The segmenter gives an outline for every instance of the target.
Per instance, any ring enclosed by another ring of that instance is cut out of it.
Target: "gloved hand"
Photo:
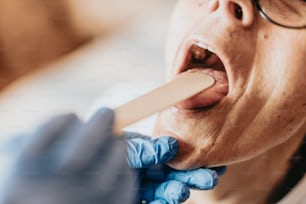
[[[222,175],[225,171],[225,167],[220,167],[212,169],[207,169],[201,168],[199,169],[182,171],[173,169],[164,164],[168,161],[174,158],[178,150],[178,142],[172,137],[166,136],[155,139],[135,133],[126,133],[125,138],[127,138],[128,143],[127,154],[127,159],[130,166],[138,170],[138,180],[140,188],[137,199],[141,204],[141,201],[145,201],[151,204],[175,204],[183,202],[189,198],[190,192],[190,188],[201,190],[209,190],[215,187],[218,181],[218,175]]]
[[[0,203],[19,204],[52,204],[56,203],[67,204],[102,203],[112,204],[121,203],[134,204],[135,194],[139,195],[138,200],[145,200],[154,203],[179,203],[188,197],[188,186],[200,188],[212,188],[216,182],[216,172],[212,170],[200,170],[181,172],[164,167],[158,170],[164,175],[154,180],[149,173],[151,169],[146,167],[153,167],[157,164],[162,164],[173,158],[177,150],[176,141],[172,138],[168,137],[152,140],[139,135],[127,136],[127,153],[125,139],[118,139],[112,134],[113,120],[113,111],[106,109],[101,109],[88,122],[83,123],[73,114],[61,116],[50,121],[40,128],[31,136],[26,137],[14,165],[12,165],[11,174],[0,197]],[[204,182],[192,182],[193,174],[204,178]],[[138,177],[135,176],[135,172],[129,167],[138,168]]]

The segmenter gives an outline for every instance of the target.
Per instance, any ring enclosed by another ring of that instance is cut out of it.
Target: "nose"
[[[210,0],[210,2],[209,6],[210,12],[216,12],[221,10],[222,13],[226,15],[226,16],[231,22],[245,27],[249,27],[253,24],[254,18],[254,9],[253,4],[251,0]]]

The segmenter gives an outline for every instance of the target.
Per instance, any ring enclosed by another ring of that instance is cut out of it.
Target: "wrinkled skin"
[[[178,73],[181,53],[185,48],[184,43],[195,36],[208,42],[215,50],[225,65],[229,83],[229,92],[218,104],[200,111],[181,109],[174,111],[170,109],[162,112],[158,115],[154,135],[170,135],[176,137],[180,143],[180,153],[170,165],[179,169],[186,169],[207,166],[226,165],[243,161],[254,157],[286,141],[290,138],[298,137],[306,132],[306,57],[306,29],[298,30],[281,28],[270,23],[261,18],[250,0],[238,0],[232,1],[226,0],[179,0],[175,9],[169,33],[166,61],[169,80]],[[242,8],[243,14],[242,20],[234,16],[233,1],[237,4]]]

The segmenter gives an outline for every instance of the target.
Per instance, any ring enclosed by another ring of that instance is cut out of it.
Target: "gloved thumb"
[[[139,137],[135,136],[136,133],[133,133],[133,137],[130,137],[127,141],[127,160],[130,167],[135,168],[147,168],[156,165],[165,163],[174,158],[178,151],[178,141],[174,138],[169,136],[165,136],[153,139],[147,136],[139,135]]]

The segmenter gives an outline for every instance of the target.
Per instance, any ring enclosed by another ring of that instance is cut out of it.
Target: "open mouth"
[[[178,74],[186,71],[197,72],[203,72],[211,76],[215,79],[215,84],[208,89],[192,97],[177,104],[176,107],[183,109],[194,109],[211,107],[221,101],[228,93],[229,86],[228,85],[228,80],[226,72],[224,65],[221,60],[215,52],[205,44],[200,42],[193,42],[189,47],[185,56],[183,63],[178,72]]]

